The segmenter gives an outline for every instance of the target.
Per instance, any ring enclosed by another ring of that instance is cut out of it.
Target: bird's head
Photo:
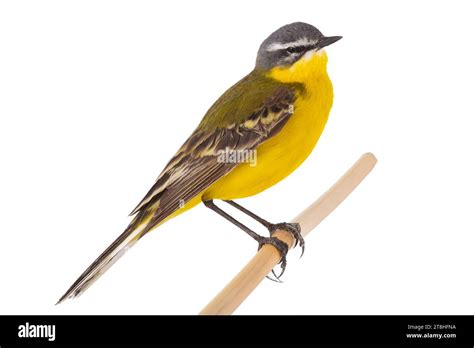
[[[281,27],[264,40],[259,49],[256,61],[256,69],[277,73],[283,80],[296,82],[303,75],[316,72],[323,69],[325,70],[327,58],[323,48],[337,41],[343,37],[339,36],[325,36],[316,28],[308,23],[296,22]]]

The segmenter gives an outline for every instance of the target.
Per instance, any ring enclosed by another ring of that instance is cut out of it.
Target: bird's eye
[[[285,49],[288,54],[292,54],[296,53],[300,54],[304,52],[306,50],[306,46],[291,46]]]

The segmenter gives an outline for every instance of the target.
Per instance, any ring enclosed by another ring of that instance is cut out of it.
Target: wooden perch
[[[250,261],[234,278],[200,313],[202,315],[232,314],[265,277],[276,266],[280,259],[280,255],[276,248],[270,245],[264,245]],[[295,218],[291,221],[300,223],[302,235],[305,236],[332,212],[359,184],[369,173],[375,165],[377,161],[376,157],[370,153],[366,153],[327,191],[318,199]],[[292,235],[286,231],[280,230],[273,234],[293,248],[295,241]]]

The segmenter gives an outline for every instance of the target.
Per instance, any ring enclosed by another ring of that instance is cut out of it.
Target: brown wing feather
[[[160,222],[179,208],[181,202],[187,202],[224,175],[228,174],[238,163],[219,163],[218,159],[220,151],[231,150],[252,150],[278,132],[288,120],[293,112],[295,93],[291,88],[280,87],[262,103],[261,107],[251,114],[243,123],[224,128],[218,128],[211,132],[198,129],[189,137],[158,178],[155,184],[132,213],[147,211],[153,211],[153,217],[143,234],[150,230]]]

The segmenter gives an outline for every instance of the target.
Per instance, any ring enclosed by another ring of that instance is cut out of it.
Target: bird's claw
[[[279,263],[281,266],[281,271],[279,275],[276,274],[274,270],[272,270],[272,274],[273,274],[275,278],[273,278],[267,275],[266,277],[271,280],[277,282],[281,283],[280,277],[282,276],[286,268],[287,263],[286,258],[287,253],[289,248],[287,244],[279,239],[275,237],[271,236],[272,237],[261,237],[258,241],[259,245],[258,250],[260,250],[265,244],[269,244],[274,246],[278,250],[280,254],[280,259]]]
[[[272,235],[278,230],[284,230],[292,234],[295,239],[295,247],[299,245],[302,249],[301,257],[303,256],[305,248],[305,243],[304,239],[301,234],[301,229],[299,223],[279,223],[275,224],[271,224],[268,228],[270,232],[270,237],[262,237],[258,240],[259,244],[259,249],[266,244],[270,244],[274,246],[280,253],[281,258],[279,263],[281,266],[281,271],[279,275],[275,274],[275,270],[272,270],[273,278],[267,275],[266,277],[271,280],[276,282],[283,283],[280,279],[285,272],[287,263],[286,258],[287,252],[288,254],[289,247],[286,243],[275,237]]]
[[[301,233],[301,228],[299,224],[297,223],[287,223],[283,223],[271,224],[269,228],[270,233],[271,237],[275,231],[280,230],[284,230],[292,234],[295,239],[295,248],[299,244],[302,250],[300,257],[302,257],[304,253],[305,249],[305,242],[303,237]]]

